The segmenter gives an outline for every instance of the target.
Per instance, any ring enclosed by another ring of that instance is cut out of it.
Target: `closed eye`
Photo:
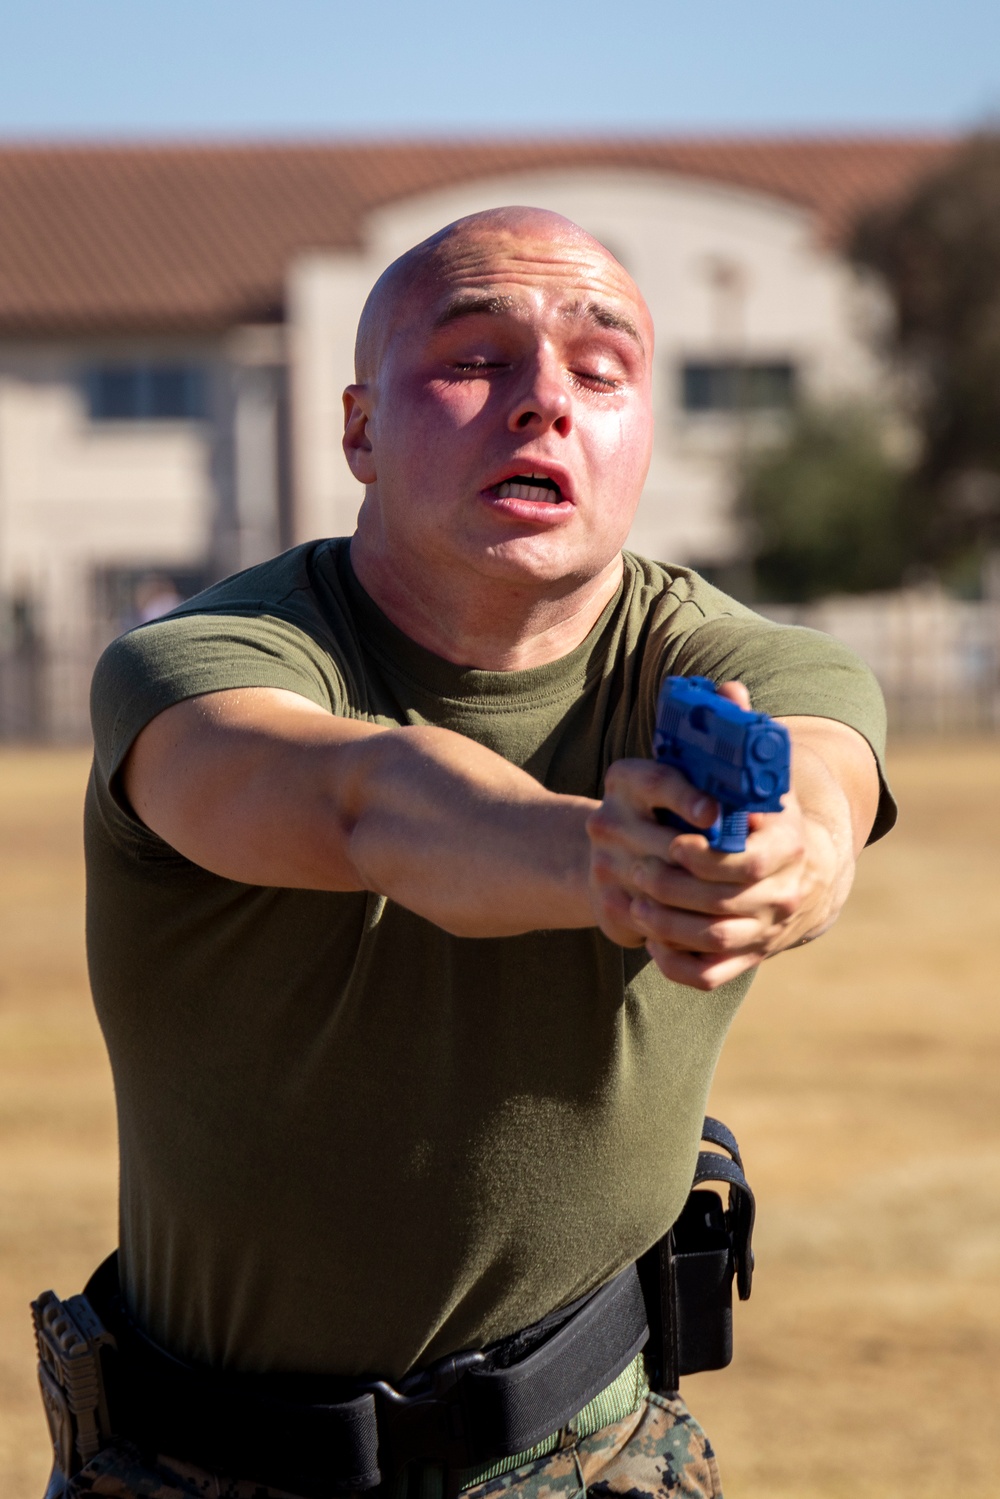
[[[622,381],[589,371],[572,371],[573,378],[591,387],[596,386],[603,390],[616,391],[621,388]]]
[[[616,390],[620,388],[622,381],[585,370],[570,371],[571,378],[589,385],[595,385],[608,390]],[[464,362],[453,362],[450,367],[459,373],[479,373],[508,368],[508,364],[498,361],[477,360]]]

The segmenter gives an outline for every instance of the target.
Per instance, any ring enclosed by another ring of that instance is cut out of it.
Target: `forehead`
[[[433,323],[464,293],[506,292],[496,305],[516,308],[532,305],[556,310],[595,305],[616,309],[637,326],[644,345],[649,346],[653,329],[644,301],[626,270],[602,247],[588,238],[495,231],[463,234],[438,246],[419,276],[419,296],[415,299],[421,320]]]

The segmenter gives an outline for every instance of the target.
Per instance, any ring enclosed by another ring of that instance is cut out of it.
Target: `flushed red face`
[[[615,560],[628,531],[648,468],[652,436],[650,385],[652,327],[646,306],[624,269],[596,243],[556,216],[531,213],[509,225],[461,228],[439,247],[405,293],[396,295],[372,356],[370,376],[348,392],[346,450],[354,472],[367,486],[366,509],[377,527],[380,549],[406,569],[464,568],[474,574],[551,587],[596,576]]]

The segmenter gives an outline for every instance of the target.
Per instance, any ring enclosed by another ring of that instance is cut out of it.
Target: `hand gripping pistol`
[[[722,852],[739,852],[745,848],[749,812],[781,812],[781,799],[790,787],[790,738],[786,728],[765,714],[745,710],[720,695],[715,685],[706,677],[665,677],[659,694],[653,748],[656,761],[676,767],[692,784],[719,802],[721,813],[709,829],[696,828],[665,808],[656,810],[658,821],[681,830],[703,833],[712,848]]]

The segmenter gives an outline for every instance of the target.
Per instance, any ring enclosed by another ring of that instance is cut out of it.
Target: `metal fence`
[[[84,744],[90,740],[89,706],[89,687],[98,652],[80,647],[55,651],[34,644],[30,649],[0,652],[0,742],[19,742],[49,744]]]
[[[891,728],[896,732],[1000,731],[1000,602],[969,602],[957,600],[932,587],[875,595],[834,598],[806,606],[762,606],[769,617],[822,630],[847,644],[873,668],[886,696]],[[88,686],[98,651],[81,646],[56,652],[32,645],[30,649],[0,653],[0,742],[84,743],[89,739]]]
[[[891,729],[896,733],[969,731],[996,732],[1000,729],[1000,601],[960,601],[931,586],[875,595],[831,598],[808,606],[768,606],[764,610],[771,618],[819,629],[844,642],[871,666],[885,694]]]

